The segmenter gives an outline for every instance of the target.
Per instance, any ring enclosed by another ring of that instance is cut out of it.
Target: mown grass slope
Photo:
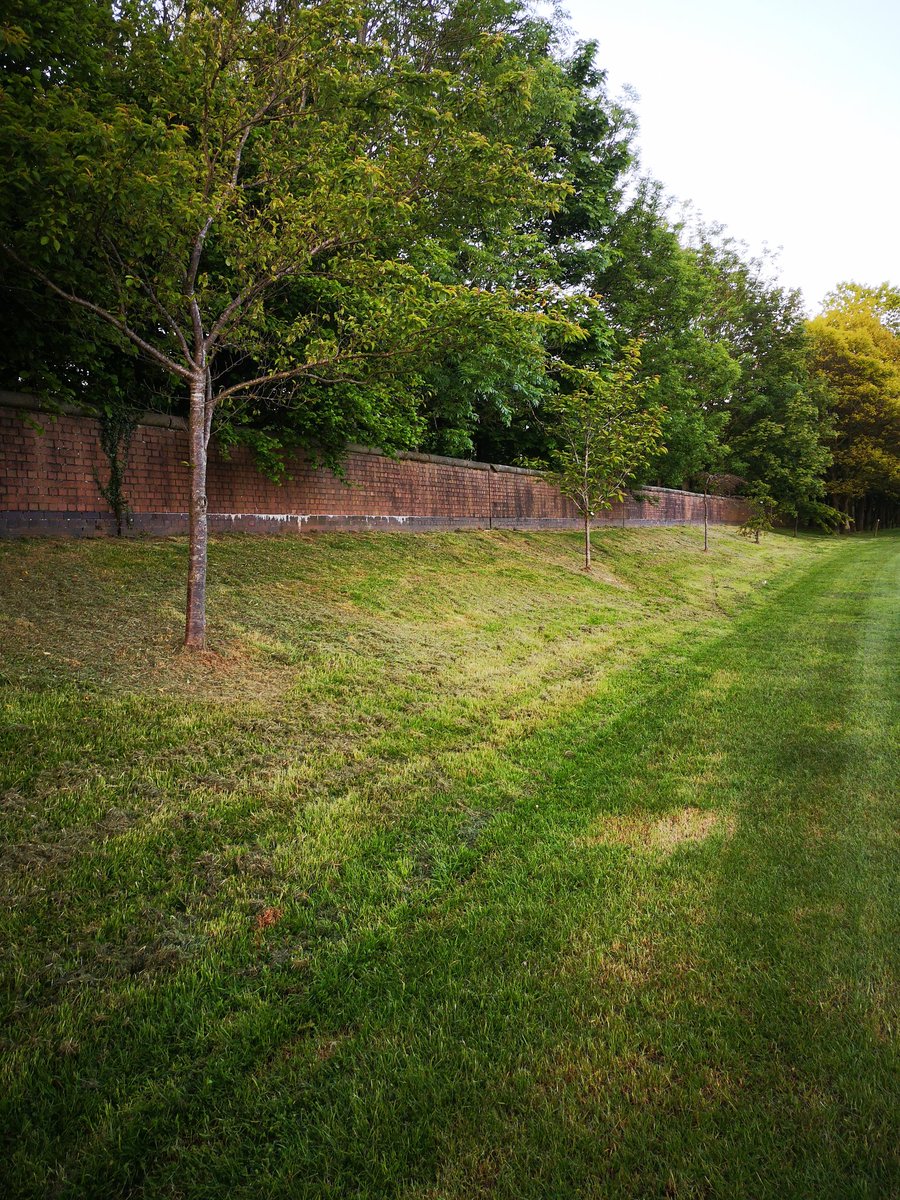
[[[693,530],[603,531],[594,577],[579,572],[577,535],[504,533],[216,541],[212,555],[212,654],[178,654],[185,549],[182,541],[0,545],[3,712],[2,761],[5,1018],[2,1094],[8,1188],[17,1196],[347,1197],[887,1196],[897,1188],[896,889],[892,868],[896,760],[898,539],[770,538],[757,548],[722,530],[705,556]]]

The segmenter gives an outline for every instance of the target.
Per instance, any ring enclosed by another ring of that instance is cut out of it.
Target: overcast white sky
[[[781,279],[787,285],[801,288],[811,313],[817,310],[825,292],[843,279],[900,285],[900,0],[630,0],[563,0],[576,36],[599,42],[599,61],[607,70],[613,95],[628,83],[638,92],[641,165],[679,199],[692,201],[708,221],[719,221],[754,250],[781,247]]]

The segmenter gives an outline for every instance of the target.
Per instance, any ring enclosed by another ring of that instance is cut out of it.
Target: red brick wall
[[[261,530],[342,527],[424,527],[502,524],[529,525],[571,523],[578,519],[574,507],[535,473],[420,455],[391,459],[374,451],[352,450],[346,463],[346,483],[298,454],[289,465],[289,480],[278,486],[257,471],[247,450],[237,449],[227,459],[213,444],[208,473],[209,510],[213,527]],[[81,416],[49,414],[0,406],[0,532],[91,534],[110,531],[111,519],[95,478],[105,478],[108,468],[98,442],[96,421]],[[188,501],[187,439],[184,429],[140,424],[133,437],[124,489],[138,531],[175,532],[184,528]],[[656,504],[628,502],[627,523],[684,523],[702,520],[702,498],[692,493],[647,488]],[[744,520],[743,501],[711,499],[711,519],[724,523]],[[605,523],[622,521],[621,505],[600,517]]]

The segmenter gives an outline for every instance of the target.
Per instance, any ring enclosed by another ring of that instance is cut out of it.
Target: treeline
[[[635,156],[635,114],[609,95],[595,44],[571,44],[557,20],[537,16],[516,0],[8,0],[0,29],[0,241],[2,245],[2,384],[90,404],[105,417],[111,446],[127,436],[129,414],[147,407],[184,411],[191,422],[194,524],[201,542],[208,435],[249,442],[274,473],[286,449],[305,445],[334,465],[349,440],[514,462],[554,461],[560,454],[556,417],[560,397],[590,395],[633,362],[650,427],[632,482],[687,487],[725,474],[740,479],[761,507],[802,523],[894,522],[898,504],[898,292],[842,285],[821,317],[808,324],[799,296],[718,229],[678,219],[658,184],[641,176]]]

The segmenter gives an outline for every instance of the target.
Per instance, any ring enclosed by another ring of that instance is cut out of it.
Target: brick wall
[[[355,447],[348,456],[345,482],[298,454],[289,465],[289,480],[278,486],[257,471],[248,450],[237,449],[227,458],[212,445],[207,482],[211,528],[270,532],[336,528],[446,528],[499,526],[532,527],[572,526],[578,520],[575,508],[533,471],[412,454],[394,460],[376,451]],[[108,468],[99,444],[97,422],[82,415],[41,413],[23,397],[0,395],[0,536],[44,535],[93,536],[111,532],[114,524],[96,485],[97,474],[105,479]],[[133,512],[132,532],[177,533],[186,530],[188,501],[187,439],[182,422],[140,424],[133,437],[124,491]],[[702,521],[702,496],[665,489],[646,489],[655,503],[628,501],[624,513],[627,524],[681,524]],[[717,523],[738,523],[744,519],[743,501],[712,497],[709,516]],[[622,523],[622,506],[616,506],[597,523]]]

